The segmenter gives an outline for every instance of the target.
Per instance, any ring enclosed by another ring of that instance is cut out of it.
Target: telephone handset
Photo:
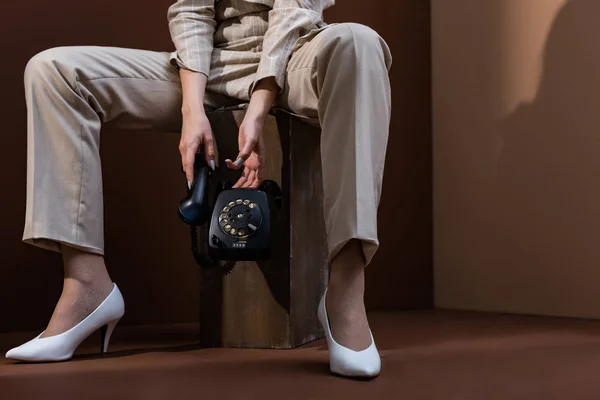
[[[179,217],[192,228],[192,250],[197,263],[202,267],[213,267],[223,263],[231,263],[237,261],[255,261],[268,259],[270,255],[271,213],[269,202],[269,196],[278,210],[282,206],[282,193],[277,183],[273,181],[266,181],[257,189],[232,188],[230,182],[219,182],[215,203],[211,207],[208,194],[211,172],[202,153],[196,155],[194,167],[194,181],[186,196],[179,204]],[[202,232],[202,252],[198,241],[199,231]]]

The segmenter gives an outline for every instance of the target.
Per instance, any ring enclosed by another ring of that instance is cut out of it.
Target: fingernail
[[[209,163],[212,170],[214,171],[216,169],[215,162],[214,160],[210,160],[210,163]]]
[[[192,185],[190,181],[187,182],[188,190],[190,190]]]
[[[243,165],[244,161],[244,159],[242,158],[238,158],[235,163],[234,165],[237,167],[239,167]]]

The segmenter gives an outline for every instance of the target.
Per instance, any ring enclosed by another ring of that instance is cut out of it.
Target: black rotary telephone
[[[211,171],[205,160],[204,154],[200,153],[196,155],[194,167],[194,181],[186,196],[179,204],[179,214],[181,219],[191,227],[192,251],[196,262],[202,267],[207,268],[219,266],[228,266],[232,268],[236,261],[256,261],[268,259],[270,255],[270,243],[271,221],[269,197],[277,209],[281,209],[282,197],[281,189],[275,181],[264,181],[259,189],[232,188],[231,182],[219,182],[213,206],[209,205],[209,183]]]

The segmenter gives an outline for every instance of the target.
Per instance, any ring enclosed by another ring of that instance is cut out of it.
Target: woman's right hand
[[[182,160],[182,165],[186,175],[187,180],[190,185],[194,180],[194,164],[196,154],[200,151],[204,151],[207,164],[214,170],[215,168],[215,143],[210,123],[203,109],[192,112],[188,112],[183,115],[183,122],[179,149]]]
[[[207,82],[207,75],[181,68],[180,73],[183,99],[182,100],[182,113],[183,123],[179,148],[182,160],[182,165],[186,175],[189,187],[194,180],[194,167],[195,157],[198,152],[203,150],[205,154],[207,164],[214,170],[215,168],[215,143],[210,123],[206,115],[204,107],[204,95]]]

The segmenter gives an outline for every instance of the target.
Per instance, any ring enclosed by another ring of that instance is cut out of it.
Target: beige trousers
[[[23,238],[25,242],[56,251],[62,243],[100,254],[104,253],[103,200],[99,146],[101,125],[109,120],[126,129],[148,129],[172,132],[180,131],[182,93],[178,71],[170,64],[168,53],[105,47],[62,47],[44,51],[31,59],[25,70],[25,87],[28,116],[28,159],[26,219]],[[377,234],[377,216],[389,129],[391,97],[388,73],[392,60],[387,45],[373,30],[358,24],[340,24],[331,26],[315,35],[293,54],[288,64],[286,88],[278,100],[279,105],[295,113],[318,119],[322,128],[321,150],[324,187],[324,208],[330,260],[351,239],[361,239],[368,263],[379,245]],[[205,97],[208,108],[239,103],[238,99],[209,90]],[[232,87],[224,76],[210,75],[209,86]],[[239,74],[229,74],[231,80],[243,79]]]

